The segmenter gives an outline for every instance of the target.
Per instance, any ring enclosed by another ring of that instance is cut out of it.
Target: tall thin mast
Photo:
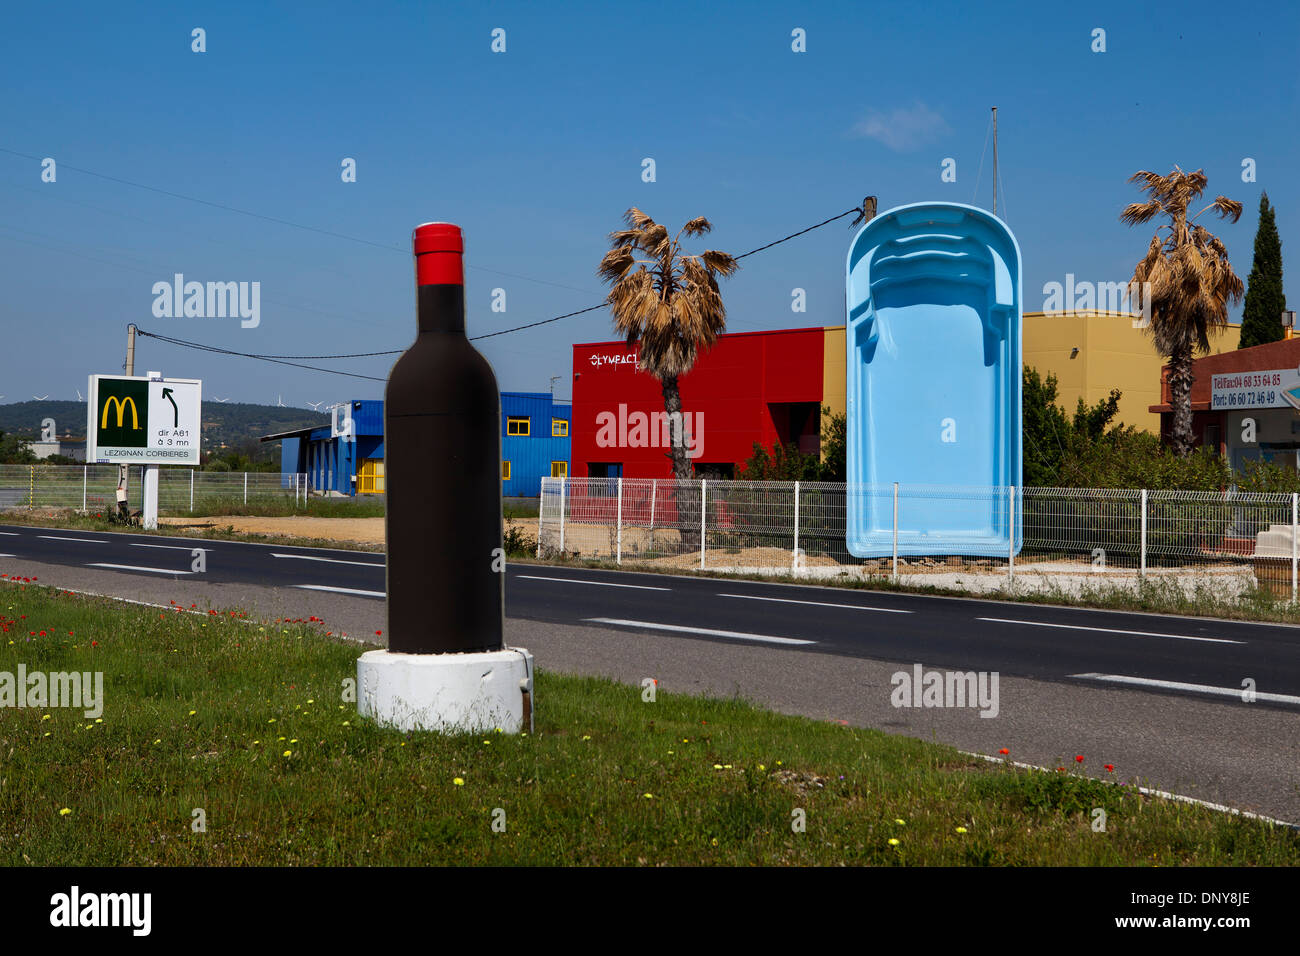
[[[993,171],[993,207],[992,211],[996,216],[997,205],[998,165],[997,121],[997,107],[992,107],[992,125],[994,150]]]

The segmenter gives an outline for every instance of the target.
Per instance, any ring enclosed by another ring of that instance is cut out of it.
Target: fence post
[[[617,490],[616,537],[617,542],[616,563],[621,565],[621,550],[622,528],[621,522],[622,512],[623,490],[623,480],[621,476],[617,479]]]
[[[34,482],[35,468],[34,464],[29,466],[29,507],[34,507]]]
[[[651,548],[653,548],[653,535],[655,516],[655,503],[657,488],[657,480],[652,480],[651,508],[650,513]]]
[[[700,565],[701,571],[705,568],[706,508],[706,479],[701,478],[701,534]]]
[[[1291,600],[1294,604],[1297,599],[1297,559],[1298,555],[1297,544],[1297,531],[1300,524],[1298,512],[1298,502],[1300,498],[1297,494],[1292,493],[1292,516],[1291,579]]]
[[[794,539],[792,555],[792,570],[798,570],[799,536],[799,515],[800,482],[797,479],[794,484]]]
[[[891,581],[896,584],[898,581],[898,508],[899,486],[899,482],[893,482],[893,517],[892,526],[893,530],[892,535],[893,542],[892,547],[892,560],[893,564]]]
[[[563,555],[565,543],[565,500],[566,478],[561,476],[560,481],[560,525],[559,550]]]
[[[194,508],[194,495],[195,471],[192,467],[190,470],[190,503],[189,509],[192,514]],[[296,501],[296,488],[295,490],[295,503]]]
[[[537,539],[536,558],[540,560],[541,556],[541,548],[544,522],[547,481],[549,477],[543,476],[541,480],[541,486],[539,498],[539,509],[537,531]]]
[[[1010,587],[1014,585],[1015,526],[1015,486],[1009,486],[1008,513],[1009,517],[1008,538],[1008,581]]]
[[[1140,495],[1140,579],[1144,580],[1146,576],[1147,538],[1147,500],[1148,494],[1147,489],[1143,488]]]
[[[83,506],[82,511],[87,513],[87,490],[88,468],[88,464],[83,466]]]
[[[248,496],[248,474],[246,471],[244,474],[244,504],[247,504]]]

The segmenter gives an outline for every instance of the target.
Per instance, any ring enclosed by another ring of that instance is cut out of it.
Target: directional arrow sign
[[[175,379],[151,380],[141,377],[91,375],[89,380],[87,462],[178,464],[197,465],[199,460],[201,425],[201,384],[199,380]]]
[[[174,389],[169,387],[162,389],[161,396],[171,402],[174,414],[174,418],[173,427],[179,427],[179,410],[173,397]]]

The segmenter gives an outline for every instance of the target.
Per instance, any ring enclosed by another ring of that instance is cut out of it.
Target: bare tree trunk
[[[1170,358],[1169,386],[1172,417],[1170,436],[1171,447],[1179,457],[1186,457],[1192,452],[1194,445],[1194,435],[1192,423],[1191,391],[1194,380],[1192,351],[1189,343],[1180,346]]]
[[[662,381],[662,391],[671,440],[671,459],[674,478],[687,481],[693,477],[691,464],[688,457],[685,443],[684,424],[681,408],[681,400],[677,376],[667,376]]]
[[[662,381],[662,391],[671,440],[670,446],[673,476],[680,482],[689,482],[693,477],[693,469],[687,453],[684,423],[681,410],[681,400],[677,376],[667,376]],[[698,487],[687,484],[678,484],[676,488],[676,507],[680,540],[685,551],[699,550],[700,545],[700,491]]]

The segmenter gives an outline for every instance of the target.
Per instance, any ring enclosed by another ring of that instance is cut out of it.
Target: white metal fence
[[[304,508],[310,489],[307,474],[251,472],[220,472],[162,466],[159,470],[159,511],[163,514],[192,513],[218,503],[252,503],[281,499]],[[115,507],[119,473],[117,465],[38,465],[0,465],[0,509],[19,507],[71,508],[93,514],[107,512]],[[141,510],[143,486],[141,466],[128,466],[129,508]]]
[[[1098,584],[1133,586],[1153,578],[1179,584],[1190,593],[1205,587],[1224,597],[1237,597],[1258,585],[1281,597],[1296,598],[1300,507],[1296,495],[1141,490],[877,485],[849,487],[842,483],[649,480],[609,478],[542,478],[537,554],[557,553],[668,568],[784,574],[813,578],[884,576],[901,583],[986,591],[1008,586],[1076,591]],[[877,557],[858,558],[847,551],[847,500],[853,494],[865,519],[855,533],[870,542]],[[934,533],[945,513],[977,516],[988,534]]]

